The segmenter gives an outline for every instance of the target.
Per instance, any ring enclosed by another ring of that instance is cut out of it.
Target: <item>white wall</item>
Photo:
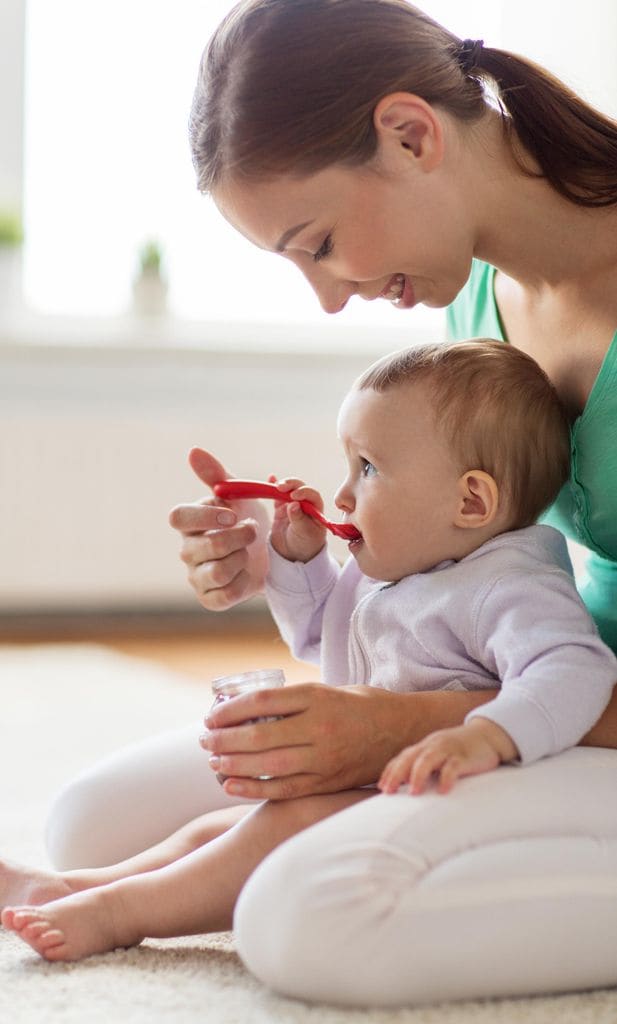
[[[0,141],[0,207],[21,209],[23,174],[23,145],[24,83],[22,54],[24,47],[25,6],[22,0],[4,0],[0,5],[0,123],[2,130]]]
[[[270,352],[206,351],[179,346],[112,347],[0,343],[0,613],[82,609],[143,609],[196,607],[178,557],[179,540],[167,523],[168,509],[181,500],[198,500],[206,491],[189,470],[185,457],[192,444],[210,447],[236,475],[263,479],[269,474],[302,476],[322,490],[328,511],[334,513],[332,497],[343,474],[344,464],[336,440],[335,421],[339,403],[352,379],[375,358],[405,342],[373,338],[373,350],[355,351],[351,342],[346,353],[293,355]]]
[[[506,0],[501,9],[501,45],[515,52],[519,52],[543,64],[565,81],[589,102],[613,117],[617,117],[617,3],[613,0],[589,0],[584,6],[574,0],[518,0],[515,4]]]

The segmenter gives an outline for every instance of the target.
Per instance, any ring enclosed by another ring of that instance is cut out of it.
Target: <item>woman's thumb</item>
[[[231,474],[224,467],[212,454],[198,447],[195,447],[190,450],[188,458],[189,463],[193,471],[202,482],[212,488],[215,483],[229,478]]]

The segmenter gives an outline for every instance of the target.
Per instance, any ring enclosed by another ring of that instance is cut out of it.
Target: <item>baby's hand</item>
[[[270,537],[273,548],[283,557],[291,561],[308,562],[325,546],[326,530],[312,518],[303,512],[299,503],[302,500],[308,500],[314,504],[319,511],[323,511],[323,502],[319,493],[303,484],[301,480],[288,478],[276,482],[276,486],[283,492],[291,492],[294,500],[289,503],[285,501],[275,502],[273,520]]]
[[[385,793],[395,793],[400,785],[408,781],[410,794],[416,795],[423,792],[431,776],[434,772],[438,778],[437,791],[448,794],[459,777],[491,771],[503,762],[511,761],[518,756],[517,748],[509,736],[502,728],[486,718],[474,717],[465,725],[446,729],[430,734],[417,744],[404,749],[385,766],[377,786]]]

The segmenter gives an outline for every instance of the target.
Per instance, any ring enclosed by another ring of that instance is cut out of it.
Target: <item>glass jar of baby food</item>
[[[274,688],[285,685],[285,678],[284,671],[279,669],[261,669],[215,678],[211,683],[214,699],[211,710],[223,702],[254,690]],[[258,722],[268,722],[278,720],[281,716],[263,716],[247,720],[244,724],[250,724]],[[222,784],[228,776],[217,772],[217,779]],[[273,777],[269,775],[260,775],[259,780],[267,780]]]

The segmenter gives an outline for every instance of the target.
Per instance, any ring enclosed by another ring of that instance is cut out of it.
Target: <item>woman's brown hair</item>
[[[416,94],[462,121],[477,122],[487,110],[486,84],[496,90],[505,132],[515,135],[539,167],[539,172],[557,191],[577,204],[594,207],[617,203],[617,124],[593,109],[556,78],[531,61],[502,50],[479,45],[471,46],[404,0],[241,0],[219,25],[203,55],[190,118],[190,138],[199,189],[208,193],[227,175],[255,182],[282,174],[312,174],[335,163],[354,167],[368,162],[377,150],[373,111],[380,98],[398,90]],[[522,154],[513,150],[522,169],[531,174]]]
[[[509,529],[530,526],[554,500],[570,474],[570,431],[568,417],[554,387],[540,366],[528,355],[508,344],[490,339],[479,339],[465,342],[424,344],[393,353],[369,367],[353,385],[357,390],[370,389],[381,393],[406,384],[426,384],[433,404],[436,431],[440,431],[459,464],[461,474],[472,469],[488,472],[497,482],[509,512]]]

